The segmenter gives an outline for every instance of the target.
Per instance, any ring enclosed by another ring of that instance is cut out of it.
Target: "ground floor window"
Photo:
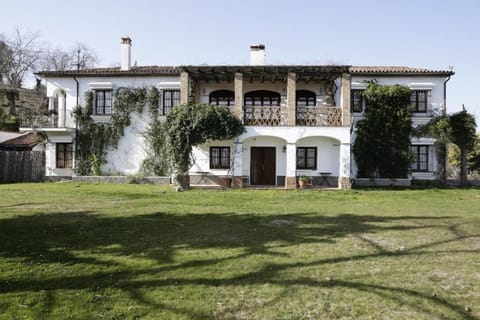
[[[73,150],[73,144],[71,143],[57,143],[56,146],[56,168],[72,168]]]
[[[411,151],[413,154],[414,159],[411,165],[411,170],[415,172],[428,172],[429,170],[428,162],[429,162],[428,156],[429,152],[429,146],[427,145],[412,145],[411,147]]]
[[[317,164],[317,148],[315,147],[297,147],[297,158],[296,156],[297,169],[299,169],[316,170]]]
[[[210,147],[210,169],[230,169],[230,147]]]

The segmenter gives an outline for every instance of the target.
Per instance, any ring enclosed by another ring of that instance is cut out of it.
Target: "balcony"
[[[342,126],[342,111],[341,107],[329,107],[307,106],[296,106],[296,126]]]
[[[245,106],[244,109],[244,125],[261,126],[277,126],[284,125],[284,123],[282,115],[283,108],[280,106]]]
[[[49,117],[46,111],[31,109],[27,108],[23,108],[18,110],[18,115],[20,119],[20,127],[25,128],[54,128],[58,127],[57,122],[58,115],[52,113]]]
[[[341,107],[298,106],[296,108],[295,124],[298,126],[327,127],[335,127],[342,126],[342,111]],[[287,112],[287,108],[278,106],[246,106],[244,109],[244,124],[254,126],[288,126]]]

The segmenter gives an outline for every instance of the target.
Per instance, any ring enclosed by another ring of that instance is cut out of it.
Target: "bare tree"
[[[17,28],[11,38],[5,37],[5,43],[7,47],[0,61],[0,69],[4,72],[6,80],[6,87],[4,90],[9,103],[9,113],[14,116],[16,112],[16,100],[18,97],[18,90],[21,86],[25,76],[29,72],[34,71],[37,66],[42,54],[42,49],[40,44],[38,41],[39,37],[39,33],[25,32],[18,28]]]
[[[85,44],[80,42],[78,42],[67,51],[59,47],[46,51],[41,63],[41,67],[43,70],[56,71],[60,71],[76,69],[78,70],[95,67],[99,60],[96,52]]]

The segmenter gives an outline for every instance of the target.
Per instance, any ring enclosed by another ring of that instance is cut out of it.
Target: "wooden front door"
[[[252,147],[251,149],[250,184],[253,185],[275,185],[276,181],[276,151],[275,147]]]

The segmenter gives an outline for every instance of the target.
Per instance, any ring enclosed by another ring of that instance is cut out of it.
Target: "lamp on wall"
[[[286,146],[285,144],[282,148],[282,152],[285,153],[286,151]]]

